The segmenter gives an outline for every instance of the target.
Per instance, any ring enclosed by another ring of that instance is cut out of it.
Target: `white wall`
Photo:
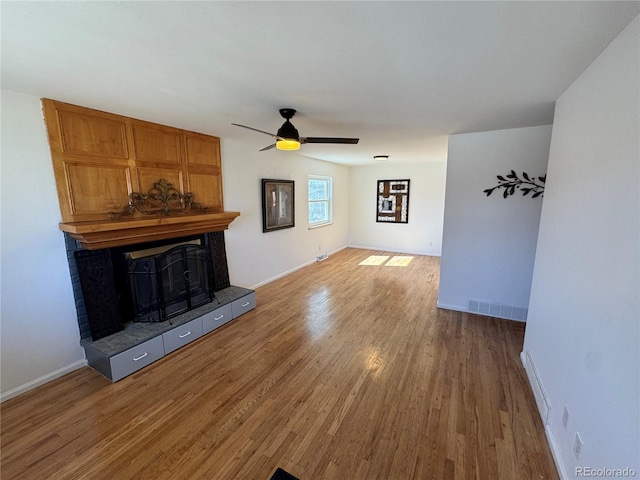
[[[557,101],[549,164],[549,181],[543,207],[524,350],[530,353],[551,404],[551,410],[547,432],[558,463],[565,478],[576,478],[575,466],[599,468],[633,468],[640,476],[640,227],[640,119],[640,21],[637,17]],[[578,462],[572,450],[576,430],[585,442]],[[567,428],[563,428],[562,417],[565,406],[569,413]]]
[[[1,297],[0,330],[1,390],[3,399],[13,396],[32,386],[49,380],[85,364],[83,351],[79,344],[80,338],[63,236],[58,227],[60,216],[51,160],[39,98],[3,90],[1,100],[2,161],[1,190]]]
[[[60,215],[50,154],[39,98],[2,90],[1,267],[1,396],[4,400],[86,364],[80,338],[63,237],[58,227]],[[225,233],[231,282],[238,286],[255,287],[314,261],[318,253],[330,253],[347,246],[349,167],[310,159],[299,155],[274,151],[258,153],[255,147],[222,140],[224,200],[226,209],[242,212]],[[261,200],[261,178],[292,179],[296,181],[296,228],[267,233],[262,233]],[[307,178],[309,174],[332,175],[334,184],[334,224],[309,231],[306,219]]]
[[[346,246],[348,227],[348,205],[349,169],[345,166],[311,159],[292,152],[282,152],[274,149],[266,152],[258,152],[255,146],[222,139],[223,181],[225,211],[241,211],[241,216],[236,219],[225,233],[225,237],[231,283],[250,288],[258,286],[314,261],[319,254],[333,252]],[[295,227],[266,233],[262,232],[261,182],[262,178],[295,180]],[[308,229],[307,204],[307,181],[310,174],[331,176],[333,180],[333,224],[313,229]]]
[[[497,189],[489,198],[482,191],[498,184],[496,175],[506,175],[513,169],[520,175],[524,172],[537,177],[546,173],[551,133],[551,125],[450,136],[447,172],[441,274],[438,301],[438,307],[467,311],[469,299],[493,305],[498,310],[482,313],[500,317],[524,320],[529,299],[541,207],[544,198],[523,197],[519,192],[505,199]]]
[[[397,252],[439,256],[442,248],[442,232],[446,165],[445,161],[415,164],[396,164],[392,162],[373,166],[351,167],[349,186],[349,245],[360,247]],[[408,224],[376,223],[377,191],[377,180],[410,179],[409,212]]]

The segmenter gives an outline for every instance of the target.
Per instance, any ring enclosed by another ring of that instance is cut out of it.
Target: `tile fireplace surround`
[[[65,240],[81,337],[81,343],[89,365],[112,381],[117,381],[194,340],[212,331],[252,309],[256,306],[255,294],[253,290],[231,285],[229,283],[223,232],[212,232],[214,279],[213,285],[214,299],[210,302],[164,321],[156,322],[135,322],[128,318],[123,319],[124,329],[98,339],[92,338],[91,326],[76,260],[75,252],[83,249],[80,243],[65,232]]]

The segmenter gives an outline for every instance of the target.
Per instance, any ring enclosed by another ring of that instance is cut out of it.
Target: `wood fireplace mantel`
[[[219,137],[212,136],[43,98],[42,103],[50,146],[62,219],[59,228],[80,242],[85,249],[93,250],[226,230],[239,213],[223,209],[222,168]],[[147,198],[151,199],[150,204],[145,203]]]
[[[237,212],[223,212],[221,213],[200,213],[181,216],[143,218],[137,217],[128,219],[59,223],[59,228],[80,242],[83,248],[91,250],[120,246],[210,232],[226,230],[231,222],[241,214]]]

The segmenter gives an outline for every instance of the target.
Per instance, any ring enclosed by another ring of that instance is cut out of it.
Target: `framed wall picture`
[[[262,179],[262,195],[263,217],[263,232],[268,232],[281,229],[295,227],[295,222],[294,181],[288,180]]]
[[[409,199],[409,195],[410,179],[402,180],[378,180],[377,185],[377,206],[376,221],[384,223],[408,223]]]

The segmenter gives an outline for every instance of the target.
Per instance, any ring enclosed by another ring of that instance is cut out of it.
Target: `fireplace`
[[[214,295],[210,285],[211,260],[208,249],[200,244],[200,239],[164,247],[126,252],[125,257],[128,268],[128,283],[135,315],[134,321],[154,322],[166,320],[211,301]]]
[[[224,241],[224,232],[217,231],[204,234],[146,243],[95,250],[86,250],[70,236],[66,237],[68,254],[78,314],[81,338],[97,340],[122,330],[128,322],[171,322],[171,318],[215,300],[215,292],[230,286]]]
[[[124,330],[164,330],[172,320],[179,325],[181,318],[193,314],[197,305],[210,301],[217,291],[222,298],[230,286],[224,242],[224,231],[240,213],[224,209],[220,141],[218,137],[43,98],[42,104],[48,136],[62,221],[58,226],[64,233],[81,340],[94,341]],[[165,249],[159,253],[148,253],[137,259],[125,254],[159,247]],[[184,242],[194,245],[163,255]],[[136,337],[127,342],[130,347],[143,337]],[[205,304],[196,308],[205,310],[214,304]]]

